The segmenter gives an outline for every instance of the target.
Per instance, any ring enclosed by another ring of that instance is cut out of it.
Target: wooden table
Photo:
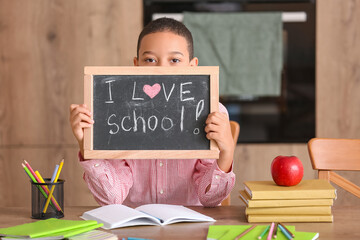
[[[195,240],[198,239],[205,240],[207,235],[208,228],[210,224],[221,225],[232,225],[247,224],[244,213],[245,211],[245,206],[224,206],[215,208],[193,207],[190,208],[212,217],[218,220],[214,223],[180,223],[164,226],[144,226],[113,229],[112,232],[118,235],[120,240],[123,237],[134,237],[154,239],[191,239]],[[333,207],[334,223],[286,223],[289,225],[295,225],[297,231],[320,232],[320,239],[332,240],[333,239],[360,239],[360,206],[352,207]],[[31,212],[30,208],[0,207],[0,227],[6,227],[36,221],[30,218]],[[80,220],[79,216],[85,211],[95,208],[96,207],[64,207],[65,215],[64,219],[76,220]]]

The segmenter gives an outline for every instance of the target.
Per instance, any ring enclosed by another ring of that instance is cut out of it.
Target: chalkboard
[[[209,113],[218,109],[218,67],[100,67],[85,67],[85,101],[93,113],[94,124],[92,128],[85,131],[84,158],[217,158],[219,153],[215,144],[206,138],[205,127],[205,121]]]

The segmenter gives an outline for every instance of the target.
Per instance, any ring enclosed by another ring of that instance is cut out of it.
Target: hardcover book
[[[247,215],[248,222],[254,223],[257,222],[332,222],[333,220],[333,215]]]
[[[333,204],[333,199],[301,199],[280,199],[272,200],[274,199],[267,200],[269,199],[259,200],[253,200],[246,194],[244,190],[240,190],[239,193],[239,198],[244,202],[246,206],[251,208],[255,208],[262,207],[260,208],[271,207],[282,207],[303,206],[332,206]]]
[[[246,208],[245,214],[248,215],[331,215],[331,206],[304,206],[300,207],[285,207],[263,208]]]
[[[336,196],[336,191],[334,187],[327,181],[322,179],[314,179],[310,180],[303,180],[298,184],[294,186],[286,187],[288,186],[280,186],[276,185],[273,181],[250,181],[244,182],[245,186],[245,190],[251,199],[317,199],[321,198],[334,199]]]

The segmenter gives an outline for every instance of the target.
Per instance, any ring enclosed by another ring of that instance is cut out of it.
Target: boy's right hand
[[[94,122],[91,117],[92,117],[92,114],[85,104],[77,105],[79,104],[71,104],[70,107],[70,122],[73,133],[77,140],[81,149],[82,149],[84,136],[84,128],[88,128],[91,127]]]

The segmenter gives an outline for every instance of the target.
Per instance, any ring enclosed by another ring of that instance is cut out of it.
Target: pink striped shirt
[[[123,204],[131,206],[135,206],[150,203],[161,203],[191,206],[201,205],[210,207],[218,205],[230,194],[235,182],[235,175],[231,168],[230,172],[226,173],[219,168],[215,159],[117,159],[113,160],[97,159],[84,161],[80,153],[79,156],[80,163],[84,170],[83,177],[95,199],[100,205],[115,204]],[[220,104],[220,112],[227,112],[225,107]],[[210,184],[211,186],[207,193],[206,189]]]

